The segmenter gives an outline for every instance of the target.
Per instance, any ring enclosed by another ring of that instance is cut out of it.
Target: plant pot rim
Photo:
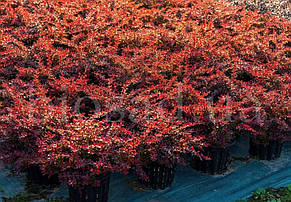
[[[96,174],[95,179],[99,181],[100,180],[101,181],[109,177],[110,177],[111,173],[112,172],[105,172],[99,175],[97,175]],[[76,185],[69,185],[67,181],[67,186],[70,187],[76,187],[74,188],[79,187],[89,186],[88,185],[90,186],[90,184],[86,185],[74,184]]]
[[[267,145],[271,143],[272,142],[276,142],[283,143],[286,141],[283,139],[271,139],[273,138],[268,139],[265,141],[261,141],[257,139],[255,138],[257,137],[250,137],[250,139],[253,143],[261,145]]]
[[[225,145],[218,145],[220,146],[216,145],[209,145],[208,147],[204,147],[206,148],[221,149],[227,148],[232,146],[236,144],[237,140],[235,138],[232,142]]]
[[[177,162],[172,162],[165,164],[166,163],[161,163],[158,161],[151,161],[142,165],[143,167],[156,166],[154,165],[159,166],[165,166],[171,168],[176,166]]]

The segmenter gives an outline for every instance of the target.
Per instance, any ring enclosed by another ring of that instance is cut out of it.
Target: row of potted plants
[[[110,173],[115,172],[127,173],[133,169],[140,177],[142,182],[156,189],[165,189],[173,180],[176,163],[185,164],[188,153],[193,159],[191,163],[195,169],[214,174],[223,172],[229,159],[228,146],[232,144],[239,133],[247,133],[251,138],[250,155],[269,160],[278,157],[281,149],[281,144],[290,134],[290,75],[288,62],[290,47],[288,43],[290,23],[268,14],[260,15],[237,8],[226,7],[223,3],[210,0],[192,1],[173,0],[156,2],[148,1],[133,2],[124,0],[102,1],[77,0],[72,2],[54,1],[6,1],[1,2],[0,41],[0,49],[4,56],[0,58],[1,94],[1,134],[0,157],[4,162],[12,164],[20,170],[27,170],[31,179],[44,179],[48,184],[48,176],[58,179],[69,187],[71,199],[75,201],[106,201]],[[36,171],[42,171],[44,176],[35,176]],[[81,196],[78,190],[84,190]]]
[[[181,106],[177,105],[178,99],[174,101],[172,93],[162,97],[164,101],[157,106],[147,104],[144,100],[147,93],[153,91],[144,89],[142,93],[134,96],[134,102],[128,102],[129,94],[125,85],[123,92],[124,99],[115,104],[115,110],[109,110],[107,103],[102,103],[102,99],[111,104],[114,104],[113,93],[108,87],[98,88],[99,93],[103,92],[98,105],[101,106],[97,112],[91,114],[86,105],[80,106],[81,114],[73,111],[64,103],[57,105],[51,105],[52,99],[46,96],[47,90],[39,86],[33,88],[30,82],[28,91],[27,86],[16,79],[14,82],[19,82],[22,86],[10,85],[4,85],[10,94],[10,99],[16,101],[9,108],[9,113],[1,115],[1,128],[2,132],[1,141],[1,159],[7,163],[11,163],[21,170],[27,170],[31,180],[38,181],[45,184],[52,182],[56,183],[58,179],[69,188],[72,200],[81,201],[88,197],[87,191],[91,193],[96,197],[96,192],[105,198],[93,200],[107,200],[109,177],[111,172],[122,172],[126,174],[133,168],[140,177],[142,183],[156,189],[163,189],[169,186],[173,182],[176,163],[185,163],[187,154],[191,154],[192,158],[191,166],[198,170],[212,174],[220,174],[226,171],[230,156],[228,148],[234,141],[239,128],[247,124],[252,132],[250,155],[269,160],[279,157],[284,139],[287,135],[287,127],[280,130],[279,136],[272,133],[268,136],[263,132],[255,136],[255,131],[249,123],[235,117],[238,113],[234,108],[240,106],[240,102],[228,102],[225,108],[224,99],[212,105],[197,91],[195,91],[187,85],[181,87],[187,95]],[[161,93],[157,92],[153,94],[152,99],[161,99]],[[78,189],[85,190],[81,195],[76,195]],[[279,126],[275,128],[267,127],[268,130],[275,129],[279,131]],[[92,192],[93,187],[100,187]],[[45,176],[37,174],[41,171]],[[177,112],[185,115],[178,116]]]

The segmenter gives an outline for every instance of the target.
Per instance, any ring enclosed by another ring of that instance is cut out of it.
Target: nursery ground
[[[113,174],[111,178],[110,185],[109,202],[126,202],[130,201],[139,202],[177,202],[181,201],[186,202],[199,202],[224,201],[222,202],[234,201],[238,199],[245,199],[251,196],[251,192],[256,191],[258,187],[266,188],[267,187],[277,187],[286,186],[291,183],[291,142],[285,142],[282,154],[279,159],[272,161],[259,161],[248,158],[248,139],[245,137],[240,137],[235,145],[231,149],[233,160],[230,166],[230,170],[225,175],[211,176],[206,174],[202,174],[189,167],[178,167],[173,185],[169,188],[165,190],[152,191],[139,186],[134,175],[125,176],[117,174]],[[17,194],[24,193],[29,196],[29,191],[25,190],[28,186],[26,186],[26,181],[24,175],[18,176],[11,175],[8,169],[0,165],[0,202],[4,198],[15,197]],[[51,190],[41,190],[41,196],[34,198],[67,198],[68,193],[66,188],[61,187]],[[44,200],[36,200],[39,201],[46,201]]]

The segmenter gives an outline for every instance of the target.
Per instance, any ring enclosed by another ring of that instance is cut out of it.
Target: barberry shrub
[[[79,178],[81,183],[87,184],[91,176],[104,172],[125,171],[132,165],[140,165],[144,161],[140,154],[147,153],[146,158],[166,163],[167,160],[182,161],[182,153],[191,152],[197,156],[201,147],[207,145],[225,146],[234,139],[233,130],[248,130],[252,136],[264,138],[285,138],[290,130],[290,34],[291,22],[268,13],[260,14],[256,12],[246,11],[244,7],[228,7],[222,2],[214,0],[110,0],[74,0],[69,2],[64,0],[5,0],[0,2],[0,91],[1,141],[8,144],[1,144],[1,156],[6,162],[15,163],[20,167],[25,167],[31,164],[41,164],[42,170],[50,175],[55,168],[65,180],[75,185]]]

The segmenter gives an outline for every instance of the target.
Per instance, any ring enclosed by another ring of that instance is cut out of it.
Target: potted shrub
[[[140,181],[143,184],[154,189],[164,189],[168,187],[172,184],[175,175],[176,161],[175,156],[173,152],[173,146],[175,143],[173,140],[173,134],[169,133],[170,131],[164,130],[167,128],[165,122],[159,118],[156,112],[153,116],[157,117],[151,117],[147,125],[146,123],[143,124],[144,130],[139,133],[142,143],[139,148],[139,156],[140,164],[145,175],[142,175]]]
[[[234,130],[235,129],[237,120],[236,115],[237,114],[236,109],[238,105],[234,100],[227,92],[221,93],[218,95],[212,93],[211,89],[211,85],[207,87],[203,87],[200,91],[195,89],[196,85],[193,80],[184,79],[183,82],[178,83],[175,89],[176,89],[171,96],[176,98],[178,105],[174,108],[177,108],[175,114],[179,114],[179,119],[186,123],[190,123],[189,131],[190,131],[193,138],[198,137],[203,139],[201,146],[203,146],[203,150],[200,155],[195,155],[191,157],[191,166],[195,169],[212,174],[219,174],[225,171],[230,160],[229,147],[234,141],[236,137]],[[215,99],[210,99],[215,96]]]
[[[206,117],[202,118],[202,123],[193,129],[193,133],[197,135],[204,134],[204,140],[207,146],[204,150],[203,156],[204,154],[208,159],[201,159],[196,156],[192,159],[191,163],[191,167],[202,172],[208,173],[213,175],[216,174],[221,174],[227,170],[227,167],[230,162],[231,158],[230,157],[230,153],[229,149],[231,145],[233,145],[236,138],[236,134],[234,133],[235,125],[234,120],[227,120],[224,113],[226,113],[223,108],[219,109],[215,107],[211,107],[211,113],[214,113],[214,116],[210,115],[211,114],[205,113]]]
[[[195,128],[195,134],[199,131],[207,135],[205,136],[206,146],[203,151],[203,155],[207,157],[205,159],[194,156],[191,161],[191,166],[192,168],[202,172],[207,173],[214,175],[217,174],[221,174],[226,171],[231,160],[229,147],[233,145],[235,138],[234,134],[225,124],[219,123],[223,125],[209,123],[207,124],[201,124],[200,127]],[[221,142],[218,141],[221,140]]]
[[[248,86],[248,90],[244,92],[247,98],[244,103],[244,108],[242,108],[244,114],[241,129],[247,130],[250,135],[250,141],[249,154],[252,156],[261,160],[272,160],[280,157],[281,152],[283,143],[288,137],[288,131],[290,134],[290,117],[288,109],[290,108],[290,99],[287,93],[288,91],[281,88],[280,90],[273,90],[271,91],[264,88],[261,86],[255,85],[253,86]]]
[[[191,128],[192,136],[203,136],[203,141],[206,147],[204,148],[201,156],[207,158],[202,158],[199,156],[194,156],[191,161],[192,168],[210,174],[220,174],[225,172],[230,161],[229,147],[234,143],[236,136],[235,131],[237,119],[236,118],[236,109],[238,104],[230,96],[224,95],[219,96],[216,102],[210,102],[208,97],[209,93],[205,93],[203,94],[190,88],[190,84],[183,87],[183,100],[181,109],[183,113],[183,119],[184,119],[197,124]]]
[[[68,186],[71,201],[107,201],[108,197],[110,173],[115,172],[120,172],[127,173],[134,161],[136,154],[136,145],[138,145],[138,140],[133,138],[130,131],[126,130],[122,125],[122,122],[112,122],[107,119],[99,118],[107,114],[103,111],[91,116],[87,118],[81,115],[76,116],[71,122],[62,127],[53,129],[54,132],[60,135],[60,141],[50,144],[50,135],[45,136],[48,137],[42,141],[41,153],[42,169],[51,174],[58,174],[62,183]]]
[[[49,104],[50,100],[49,98],[45,96],[46,92],[41,86],[29,84],[16,79],[11,85],[3,84],[3,85],[8,92],[12,103],[7,109],[10,112],[1,115],[1,139],[2,143],[0,147],[0,152],[1,158],[4,162],[4,163],[13,165],[17,171],[27,171],[27,175],[28,179],[35,183],[43,185],[58,184],[58,180],[56,176],[49,176],[44,174],[39,167],[39,152],[38,154],[40,140],[46,133],[49,129],[49,127],[54,127],[57,125],[67,121],[64,116],[63,111],[67,108],[59,106],[54,106]],[[53,137],[51,141],[57,141],[57,137]]]
[[[199,155],[199,150],[201,147],[201,138],[191,136],[191,133],[187,130],[191,127],[191,123],[180,120],[175,114],[176,107],[171,107],[177,105],[177,101],[173,99],[166,94],[162,93],[159,91],[153,91],[152,87],[146,90],[148,92],[142,95],[140,94],[135,103],[137,107],[135,107],[132,113],[135,121],[139,126],[137,134],[135,133],[140,141],[140,144],[138,148],[138,161],[136,168],[139,175],[140,181],[144,185],[154,189],[164,189],[170,186],[174,180],[175,170],[177,163],[184,163],[185,154],[190,153],[197,155]],[[138,105],[138,103],[146,103],[147,93],[150,93],[152,99],[152,103],[146,106]],[[168,101],[158,104],[157,100],[161,100],[161,97]]]

